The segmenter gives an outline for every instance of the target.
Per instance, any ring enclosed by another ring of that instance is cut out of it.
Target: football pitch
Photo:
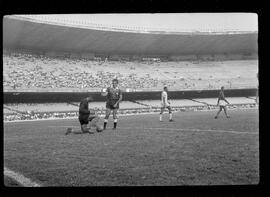
[[[229,111],[230,118],[226,118],[223,111],[218,119],[213,119],[217,111],[178,112],[173,114],[174,122],[168,122],[168,113],[163,114],[163,122],[159,122],[159,114],[133,115],[119,117],[117,130],[112,130],[113,124],[111,116],[106,130],[100,133],[76,135],[65,135],[66,128],[71,127],[79,129],[80,125],[77,119],[70,119],[35,121],[11,122],[4,123],[4,167],[9,170],[22,176],[41,186],[150,186],[203,185],[232,185],[259,184],[259,116],[258,109],[239,109]],[[12,185],[10,177],[4,177],[6,187]]]

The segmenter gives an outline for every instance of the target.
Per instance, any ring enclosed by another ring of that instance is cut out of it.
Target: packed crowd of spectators
[[[49,91],[53,89],[59,90],[64,89],[62,90],[80,91],[83,89],[98,89],[106,87],[110,85],[113,78],[118,78],[120,82],[120,86],[124,88],[137,89],[149,89],[157,87],[159,81],[155,78],[152,78],[150,74],[146,73],[143,75],[137,75],[136,71],[123,75],[119,69],[115,68],[116,72],[109,72],[105,69],[100,68],[101,62],[100,60],[94,61],[96,60],[87,61],[84,59],[74,59],[62,57],[63,58],[52,58],[41,55],[37,55],[18,53],[10,53],[3,56],[4,70],[4,75],[3,84],[5,90],[14,90],[18,91],[25,90],[40,90]],[[99,69],[91,70],[92,67],[99,67]]]
[[[246,86],[254,86],[256,79],[246,77],[245,81],[242,77],[229,76],[229,72],[225,73],[228,77],[224,79],[224,73],[228,70],[220,70],[217,66],[215,73],[213,65],[194,66],[191,62],[185,63],[152,61],[151,60],[135,61],[128,62],[127,60],[112,61],[105,58],[96,58],[92,60],[88,60],[80,57],[51,57],[37,54],[14,52],[9,52],[3,54],[3,81],[4,91],[95,91],[99,90],[110,85],[113,78],[118,78],[120,83],[120,87],[137,91],[148,90],[146,91],[159,90],[165,85],[172,89],[186,89],[215,89],[225,85],[228,88],[232,88]],[[209,73],[215,77],[210,76]]]

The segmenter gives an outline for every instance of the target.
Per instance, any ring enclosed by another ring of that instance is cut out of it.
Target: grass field
[[[112,120],[108,124],[108,129],[100,133],[77,135],[64,135],[67,127],[74,127],[79,128],[79,123],[77,119],[71,120],[53,120],[4,123],[4,166],[13,171],[21,174],[42,186],[113,186],[192,185],[226,185],[259,184],[259,120],[258,109],[229,110],[231,118],[227,119],[221,112],[219,119],[214,119],[216,111],[180,112],[174,114],[174,122],[168,122],[168,114],[164,115],[163,122],[159,122],[159,114],[123,116],[119,118],[117,131],[111,129],[113,125]],[[11,186],[10,180],[5,178],[5,185]]]

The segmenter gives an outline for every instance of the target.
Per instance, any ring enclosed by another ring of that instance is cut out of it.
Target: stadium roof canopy
[[[134,14],[130,15],[110,15],[14,15],[4,17],[3,26],[3,40],[4,48],[23,48],[35,50],[99,53],[112,54],[147,55],[147,54],[164,55],[210,54],[225,53],[252,53],[257,52],[257,41],[258,37],[257,22],[257,16],[253,14],[244,15],[244,18],[236,14],[220,15],[207,15],[190,14],[176,15]]]

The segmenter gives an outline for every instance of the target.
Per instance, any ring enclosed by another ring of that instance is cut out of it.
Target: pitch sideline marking
[[[244,132],[239,131],[229,130],[221,130],[205,129],[196,129],[188,128],[184,129],[176,128],[163,128],[159,127],[145,128],[127,127],[120,127],[116,129],[125,129],[130,130],[128,129],[145,130],[161,130],[178,131],[183,131],[206,132],[215,132],[226,133],[243,134],[250,134],[254,135],[258,133],[247,132],[243,131]],[[79,127],[75,126],[47,126],[50,127],[54,127],[73,128],[78,128],[79,130]]]
[[[148,130],[146,129],[153,130],[161,130],[178,131],[186,131],[203,132],[215,132],[226,133],[243,134],[256,134],[258,133],[245,132],[229,130],[220,130],[216,129],[218,130],[206,129],[196,129],[188,128],[184,129],[172,128],[154,128],[156,127],[150,128],[139,128],[125,127],[121,128],[123,127],[120,128],[125,129],[141,129],[146,130],[144,129]]]
[[[5,167],[4,168],[4,175],[13,179],[23,186],[26,187],[41,187],[41,185],[32,181],[31,179],[27,178],[21,174],[15,172]]]

